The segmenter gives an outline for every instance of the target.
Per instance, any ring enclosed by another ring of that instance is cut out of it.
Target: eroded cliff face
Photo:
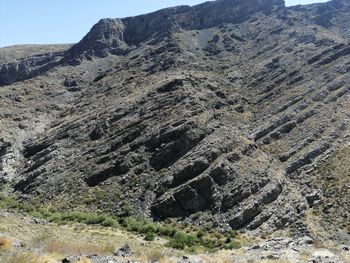
[[[91,59],[91,57],[106,57],[110,55],[125,55],[140,45],[150,41],[154,44],[161,41],[166,37],[171,37],[174,32],[182,29],[187,30],[202,29],[216,26],[223,23],[238,23],[247,19],[258,12],[270,13],[277,8],[284,8],[284,0],[270,0],[266,1],[250,0],[246,1],[236,0],[226,0],[210,2],[194,7],[184,6],[165,9],[160,11],[144,15],[122,19],[101,19],[80,42],[65,52],[51,53],[27,58],[11,63],[1,65],[0,72],[0,85],[9,84],[31,78],[44,73],[55,67],[80,64],[83,58]]]
[[[6,148],[11,147],[19,152],[12,163],[17,175],[6,183],[23,198],[38,203],[49,204],[58,208],[82,208],[120,214],[135,213],[161,220],[174,217],[197,224],[209,223],[216,227],[264,231],[268,232],[287,227],[296,233],[300,232],[312,234],[304,214],[312,208],[323,207],[322,194],[324,189],[314,182],[312,173],[336,151],[348,146],[349,136],[350,47],[349,40],[350,9],[347,1],[334,0],[327,3],[286,8],[283,1],[233,0],[221,0],[192,7],[181,6],[131,18],[100,20],[79,43],[63,51],[29,57],[7,64],[0,65],[2,138],[12,146],[0,146],[0,156],[6,156]],[[347,232],[349,226],[345,223],[336,230]],[[333,210],[335,216],[346,218],[349,212],[339,214]]]

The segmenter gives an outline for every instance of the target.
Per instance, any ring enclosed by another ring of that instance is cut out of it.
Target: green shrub
[[[185,250],[187,253],[196,254],[197,252],[198,251],[196,246],[191,246],[193,247],[186,247]]]
[[[218,232],[209,224],[205,228],[211,238],[205,238],[208,236],[203,230],[199,230],[193,227],[186,228],[186,223],[182,226],[175,221],[168,221],[168,225],[161,223],[155,223],[143,217],[125,217],[125,216],[114,218],[106,215],[75,211],[56,211],[45,208],[39,208],[32,205],[25,204],[0,194],[0,207],[15,209],[20,212],[24,212],[36,218],[42,218],[58,224],[64,224],[68,222],[75,222],[99,225],[106,227],[114,227],[118,223],[126,230],[144,235],[145,240],[149,241],[153,241],[157,235],[165,237],[169,239],[167,246],[177,249],[189,251],[196,251],[199,246],[204,247],[210,250],[214,250],[218,248],[235,249],[239,248],[240,244],[233,239],[237,236],[237,232],[233,230],[226,232],[224,236]]]
[[[105,219],[101,224],[102,226],[107,227],[112,227],[116,225],[116,220],[112,218],[109,217]]]
[[[13,200],[9,201],[8,202],[7,207],[13,209],[24,212],[32,212],[34,210],[32,206],[25,204],[17,202]]]
[[[140,231],[142,233],[156,233],[159,231],[157,231],[158,229],[156,225],[157,224],[152,223],[148,223],[146,224],[141,226]]]
[[[201,243],[203,246],[212,250],[221,246],[221,242],[219,240],[209,239],[203,239]]]
[[[175,228],[163,226],[161,224],[158,228],[158,234],[162,236],[169,237],[174,237],[177,231]]]
[[[126,222],[126,218],[124,217],[119,217],[118,216],[117,221],[122,227],[126,227],[127,226]]]
[[[50,222],[52,222],[57,223],[62,221],[62,214],[58,213],[52,213],[50,217],[49,216],[47,220]]]
[[[198,231],[196,235],[198,239],[199,239],[203,238],[204,234],[204,231],[200,230],[201,231]]]
[[[75,211],[71,212],[70,212],[66,214],[66,220],[71,221],[81,222],[80,223],[86,222],[88,221],[88,217],[89,217],[86,213]]]
[[[239,249],[241,246],[239,242],[233,241],[229,243],[224,245],[223,247],[226,249]]]
[[[155,234],[151,232],[147,232],[144,239],[147,241],[154,241],[155,237]]]
[[[102,215],[90,214],[92,215],[87,215],[86,220],[82,222],[84,223],[94,225],[101,224],[105,219],[106,218]]]
[[[140,222],[133,218],[126,218],[124,224],[124,225],[128,231],[136,232],[140,232],[141,228],[142,228],[142,224]]]
[[[121,216],[126,217],[131,216],[133,211],[133,209],[131,205],[127,202],[125,202],[124,204],[123,202],[121,209],[122,209],[122,213]]]
[[[29,213],[32,217],[37,218],[43,218],[43,215],[38,211],[33,211]]]
[[[52,213],[45,209],[38,209],[38,211],[42,216],[45,220],[46,219],[50,217]]]
[[[0,193],[0,201],[2,201],[2,202],[6,200],[6,196],[4,194]]]
[[[187,247],[191,247],[197,245],[199,242],[198,238],[195,235],[191,234],[187,234],[183,232],[177,232],[171,240],[169,241],[168,246],[169,246],[176,249],[184,249],[187,245]]]
[[[230,230],[226,233],[226,237],[227,236],[231,238],[235,238],[238,234],[237,235],[237,231],[233,230]]]

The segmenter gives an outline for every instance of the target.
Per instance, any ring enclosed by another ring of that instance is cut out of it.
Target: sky
[[[0,0],[0,47],[21,44],[45,44],[68,43],[76,43],[87,33],[92,26],[102,18],[119,18],[138,15],[158,10],[167,7],[181,5],[194,5],[205,2],[207,0],[102,0]],[[320,2],[325,2],[328,0],[285,0],[287,6]]]

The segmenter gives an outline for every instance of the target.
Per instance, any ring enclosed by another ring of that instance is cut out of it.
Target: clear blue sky
[[[137,15],[146,13],[167,7],[179,5],[193,5],[205,2],[205,0],[103,0],[0,0],[0,47],[18,44],[42,44],[65,43],[74,43],[79,41],[100,18],[118,18]],[[287,5],[307,4],[317,2],[326,2],[326,0],[286,0]]]

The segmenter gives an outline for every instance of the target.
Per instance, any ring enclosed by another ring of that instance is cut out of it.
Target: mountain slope
[[[350,6],[347,0],[334,0],[326,3],[286,8],[281,0],[221,0],[192,7],[182,6],[126,19],[105,19],[96,24],[80,42],[64,50],[35,55],[0,65],[1,127],[0,158],[3,187],[10,192],[14,190],[23,200],[63,209],[82,209],[121,214],[135,213],[159,220],[177,218],[197,224],[205,222],[219,228],[247,229],[270,232],[288,226],[293,231],[311,234],[304,215],[312,207],[323,206],[322,195],[324,189],[312,180],[318,166],[349,142],[350,47],[349,42]],[[328,231],[339,230],[348,233],[350,227],[345,223]],[[335,210],[332,215],[347,218],[349,212]],[[343,199],[347,204],[348,196],[344,194]]]

